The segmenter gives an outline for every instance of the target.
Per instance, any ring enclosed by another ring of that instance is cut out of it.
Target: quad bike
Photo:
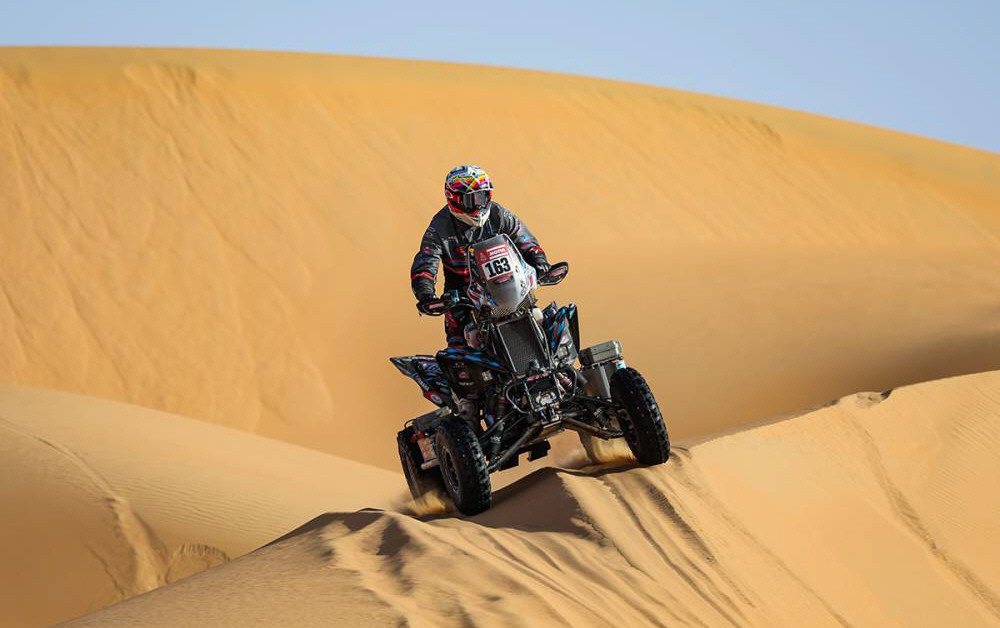
[[[470,516],[490,508],[492,497],[490,473],[515,466],[524,452],[531,461],[547,455],[550,437],[564,429],[576,430],[589,454],[593,439],[624,438],[640,465],[655,465],[667,461],[670,451],[668,432],[656,400],[640,372],[625,365],[617,340],[579,350],[579,324],[575,305],[536,307],[535,288],[557,284],[568,274],[568,263],[557,263],[541,276],[523,258],[510,238],[502,234],[471,245],[466,249],[472,279],[465,296],[451,290],[430,304],[429,310],[438,315],[455,308],[470,308],[473,322],[466,328],[467,347],[445,349],[436,354],[389,358],[402,373],[414,379],[437,410],[408,421],[396,437],[404,475],[414,498],[443,487],[460,512]]]

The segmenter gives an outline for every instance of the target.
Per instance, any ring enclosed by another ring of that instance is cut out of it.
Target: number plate
[[[495,281],[512,274],[514,269],[515,257],[507,244],[501,244],[481,250],[478,250],[476,254],[477,262],[479,264],[483,277],[488,281]]]

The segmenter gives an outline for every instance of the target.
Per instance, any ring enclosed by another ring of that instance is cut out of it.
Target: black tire
[[[440,468],[445,488],[458,510],[465,515],[475,515],[488,509],[491,505],[492,491],[487,464],[477,437],[470,427],[458,420],[444,420],[437,427],[436,445]]]
[[[418,499],[428,493],[438,491],[443,492],[444,488],[443,480],[439,468],[433,468],[426,470],[421,469],[422,456],[419,450],[419,446],[411,440],[414,433],[413,427],[408,427],[397,433],[397,443],[402,469],[413,499]]]
[[[669,458],[670,445],[668,432],[660,410],[651,390],[642,375],[634,368],[624,368],[616,370],[611,379],[612,398],[625,411],[620,421],[626,441],[639,463],[645,465],[654,465],[663,463]]]

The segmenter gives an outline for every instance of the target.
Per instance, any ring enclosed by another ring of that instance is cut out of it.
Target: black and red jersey
[[[526,261],[540,271],[548,269],[547,258],[534,235],[514,214],[496,202],[492,202],[488,219],[482,227],[472,227],[454,219],[447,207],[442,208],[432,219],[421,240],[420,249],[415,256],[411,268],[411,285],[414,295],[419,299],[435,296],[435,283],[439,262],[444,268],[445,290],[458,289],[463,290],[469,284],[469,269],[467,265],[467,245],[503,233],[508,235],[518,248]]]

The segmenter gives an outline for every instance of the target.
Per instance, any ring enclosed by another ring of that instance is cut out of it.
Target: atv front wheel
[[[491,504],[492,491],[487,464],[477,437],[469,426],[457,420],[444,420],[437,426],[436,443],[439,465],[446,490],[459,511],[466,515],[478,514],[488,509]]]
[[[665,462],[669,457],[670,445],[668,432],[660,410],[651,390],[642,375],[634,368],[623,368],[615,371],[611,379],[612,398],[623,410],[620,421],[626,441],[639,463],[646,465],[655,465]]]
[[[439,468],[434,468],[423,470],[421,466],[422,457],[418,445],[413,441],[414,431],[412,427],[408,427],[397,433],[397,440],[399,455],[403,472],[413,499],[418,499],[428,493],[442,490],[444,485]]]

